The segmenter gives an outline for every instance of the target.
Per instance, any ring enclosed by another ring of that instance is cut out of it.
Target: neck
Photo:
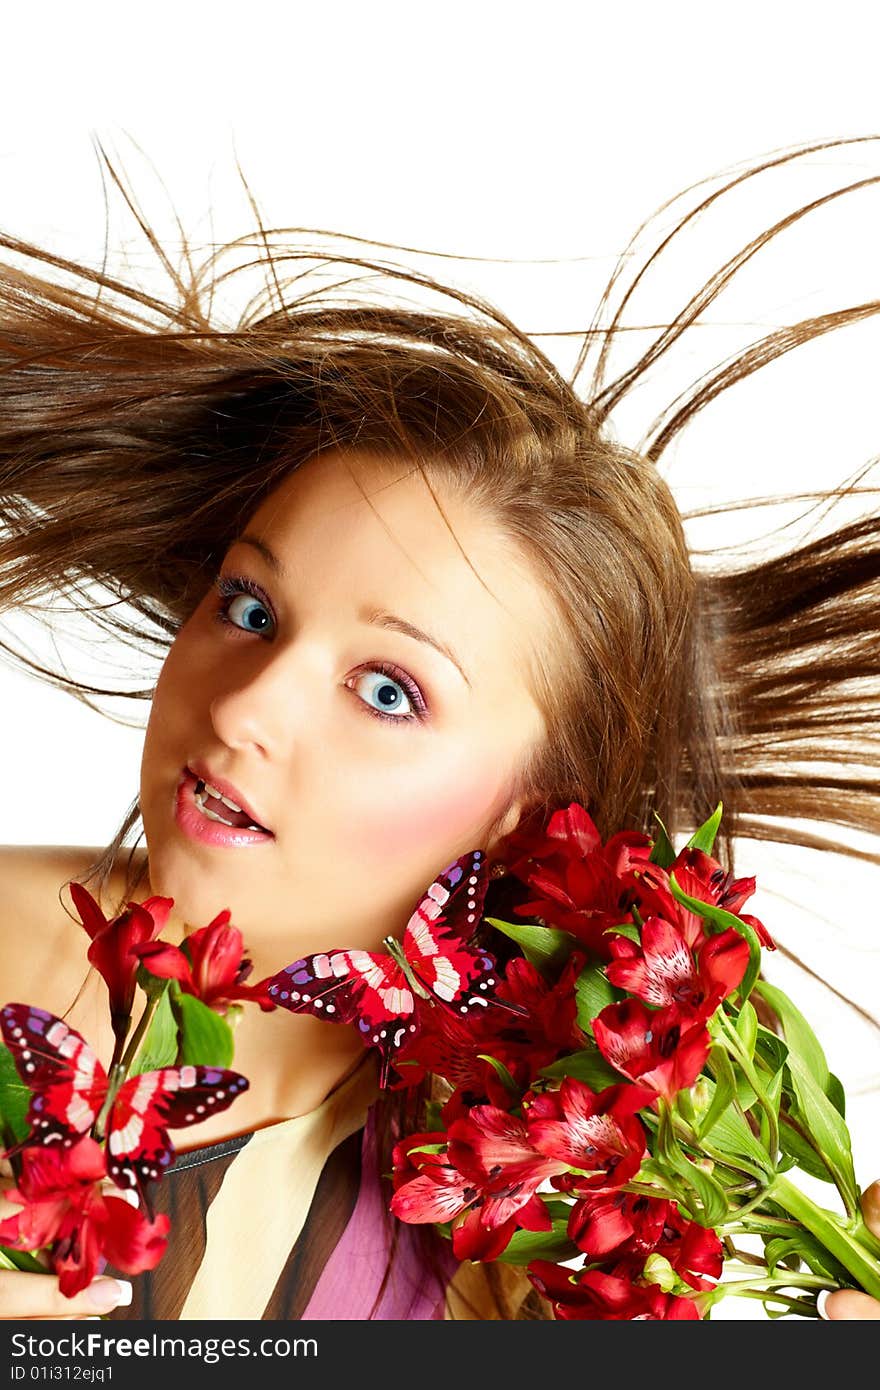
[[[191,1136],[189,1147],[199,1146],[312,1111],[362,1063],[375,1069],[373,1059],[366,1059],[364,1046],[352,1027],[301,1014],[293,1014],[281,1008],[265,1014],[256,1004],[245,1004],[234,1027],[235,1052],[231,1068],[249,1078],[249,1088],[229,1110],[179,1136]],[[277,946],[257,941],[249,953],[255,962],[251,980],[258,980],[286,962],[277,961]],[[172,913],[162,938],[180,945],[186,934],[184,923]],[[152,894],[146,872],[129,899],[140,903]],[[116,881],[116,890],[124,895],[124,882]],[[140,866],[145,867],[145,851],[139,851]],[[264,957],[274,962],[260,969]],[[112,904],[110,910],[119,911],[122,904]]]

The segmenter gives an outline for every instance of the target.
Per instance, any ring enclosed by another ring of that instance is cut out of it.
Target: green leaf
[[[575,991],[577,1003],[577,1022],[582,1030],[592,1036],[592,1020],[607,1006],[615,1002],[620,996],[608,980],[601,965],[591,965],[582,970],[575,983]]]
[[[845,1121],[798,1055],[790,1054],[787,1063],[797,1098],[797,1118],[831,1171],[849,1209],[856,1212],[859,1206],[859,1191],[854,1172],[850,1136]]]
[[[651,853],[649,857],[649,862],[656,864],[665,869],[670,867],[675,861],[676,853],[670,837],[664,824],[657,812],[653,811],[653,816],[660,828],[660,833],[655,836]]]
[[[758,1023],[756,1011],[747,999],[741,1006],[736,1021],[736,1031],[750,1059],[754,1057]]]
[[[724,909],[717,906],[692,897],[682,890],[675,877],[674,872],[670,872],[669,881],[674,898],[702,918],[709,927],[719,931],[730,929],[736,930],[749,943],[750,953],[750,960],[739,988],[739,993],[742,1000],[746,1000],[756,981],[761,967],[761,944],[756,932],[748,923]]]
[[[777,1238],[765,1241],[765,1255],[768,1265],[768,1271],[771,1275],[779,1263],[788,1256],[795,1255],[806,1264],[812,1272],[828,1279],[829,1283],[848,1285],[852,1280],[845,1269],[816,1238],[802,1228],[795,1228],[795,1234],[786,1238]]]
[[[6,1148],[11,1147],[26,1137],[30,1131],[25,1118],[32,1098],[31,1091],[19,1077],[10,1050],[4,1045],[0,1043],[0,1147]]]
[[[687,848],[697,848],[708,855],[712,854],[718,828],[721,820],[723,803],[719,802],[714,812],[697,830],[687,843]]]
[[[166,988],[160,997],[155,1009],[143,1041],[132,1066],[130,1075],[137,1075],[164,1067],[173,1066],[176,1060],[178,1047],[178,1026],[171,1007],[169,992]]]
[[[696,1136],[701,1140],[710,1133],[717,1121],[726,1111],[736,1096],[737,1080],[727,1051],[723,1047],[715,1045],[711,1050],[707,1061],[715,1079],[714,1090],[708,1109],[699,1124]]]
[[[181,992],[173,1003],[181,1036],[181,1059],[184,1064],[203,1065],[226,1068],[230,1066],[234,1053],[234,1042],[232,1032],[225,1020],[205,1005],[201,1000]]]
[[[542,1069],[539,1074],[550,1079],[561,1078],[568,1075],[587,1084],[593,1091],[598,1092],[610,1085],[620,1083],[624,1079],[604,1058],[596,1048],[582,1050],[566,1056]]]
[[[425,1101],[424,1114],[424,1123],[426,1132],[437,1132],[443,1130],[442,1110],[443,1104],[440,1100],[429,1099]]]
[[[515,1231],[510,1242],[503,1252],[495,1258],[503,1262],[519,1265],[527,1265],[531,1260],[540,1259],[561,1262],[572,1258],[578,1255],[579,1249],[567,1234],[567,1222],[554,1222],[552,1231],[533,1232],[524,1230]]]
[[[779,1018],[790,1054],[795,1054],[823,1092],[827,1094],[829,1071],[825,1055],[820,1043],[804,1017],[782,990],[762,980],[756,987],[758,993],[771,1007]]]
[[[517,1096],[521,1096],[522,1090],[504,1064],[499,1060],[488,1054],[477,1054],[479,1058],[486,1061],[491,1065],[502,1082],[511,1094]]]
[[[781,1151],[790,1158],[798,1168],[818,1180],[833,1183],[834,1179],[830,1171],[807,1141],[786,1121],[784,1114],[781,1118],[779,1134]]]
[[[828,1080],[825,1089],[826,1094],[831,1102],[842,1118],[845,1119],[846,1101],[844,1089],[838,1077],[829,1071]]]
[[[789,1050],[785,1040],[763,1026],[759,1024],[755,1048],[755,1055],[766,1067],[771,1074],[775,1074],[782,1069],[787,1059]]]
[[[731,1105],[714,1121],[710,1130],[704,1128],[700,1139],[708,1139],[714,1148],[730,1155],[739,1155],[755,1164],[763,1173],[769,1176],[773,1171],[773,1162],[767,1151],[738,1110]]]
[[[667,1167],[680,1176],[697,1197],[699,1205],[692,1205],[694,1219],[702,1226],[714,1227],[727,1218],[729,1211],[727,1196],[717,1179],[689,1159],[679,1144],[672,1127],[669,1113],[664,1106],[657,1134],[657,1155]]]
[[[605,929],[603,935],[618,935],[626,938],[638,945],[641,943],[641,936],[638,927],[633,923],[623,923]]]
[[[48,1272],[46,1267],[30,1252],[0,1245],[0,1267],[10,1270],[14,1270],[44,1274]]]
[[[518,944],[527,960],[543,973],[555,973],[564,965],[577,943],[576,939],[569,933],[557,928],[535,925],[510,923],[487,916],[485,921]]]

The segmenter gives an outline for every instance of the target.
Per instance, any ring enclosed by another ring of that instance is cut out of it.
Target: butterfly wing
[[[428,888],[408,922],[403,943],[405,955],[415,975],[435,1000],[454,1009],[457,1014],[466,1015],[475,1009],[494,1004],[518,1015],[526,1012],[523,1008],[498,998],[495,993],[498,977],[495,959],[486,950],[468,944],[479,926],[490,876],[483,852],[477,850],[461,857],[448,866]]]
[[[179,1068],[164,1068],[129,1078],[120,1089],[110,1113],[107,1137],[109,1175],[119,1187],[136,1189],[144,1202],[146,1186],[162,1177],[173,1159],[174,1151],[167,1130],[200,1123],[210,1115],[224,1110],[249,1087],[246,1078],[232,1071],[204,1066],[185,1065]]]
[[[0,1010],[0,1028],[19,1075],[33,1093],[26,1119],[32,1130],[27,1142],[45,1145],[57,1142],[67,1148],[90,1130],[107,1095],[108,1081],[107,1074],[93,1050],[77,1031],[47,1011],[23,1004],[11,1003]]]
[[[335,950],[315,954],[296,961],[274,976],[268,987],[270,997],[288,1010],[343,1023],[356,1022],[364,1046],[377,1048],[381,1058],[380,1086],[385,1087],[392,1057],[408,1033],[415,1031],[413,994],[402,969],[390,955],[359,950]]]

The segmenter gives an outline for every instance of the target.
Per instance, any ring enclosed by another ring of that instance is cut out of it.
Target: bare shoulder
[[[83,879],[102,853],[100,848],[81,846],[37,845],[4,845],[0,847],[0,929],[3,965],[0,975],[0,993],[6,998],[28,998],[39,983],[44,995],[47,972],[66,991],[70,977],[82,978],[86,942],[67,887],[71,880]],[[111,875],[100,901],[105,912],[109,912],[124,891],[127,852]]]

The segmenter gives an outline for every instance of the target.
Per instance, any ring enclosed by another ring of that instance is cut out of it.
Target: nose
[[[315,689],[313,674],[310,683],[304,669],[303,652],[291,645],[282,652],[275,648],[256,659],[256,653],[247,653],[238,658],[232,657],[222,674],[223,688],[210,702],[209,715],[218,738],[230,748],[255,749],[269,757],[277,756],[288,745],[291,729],[305,727],[304,709],[309,689]]]

